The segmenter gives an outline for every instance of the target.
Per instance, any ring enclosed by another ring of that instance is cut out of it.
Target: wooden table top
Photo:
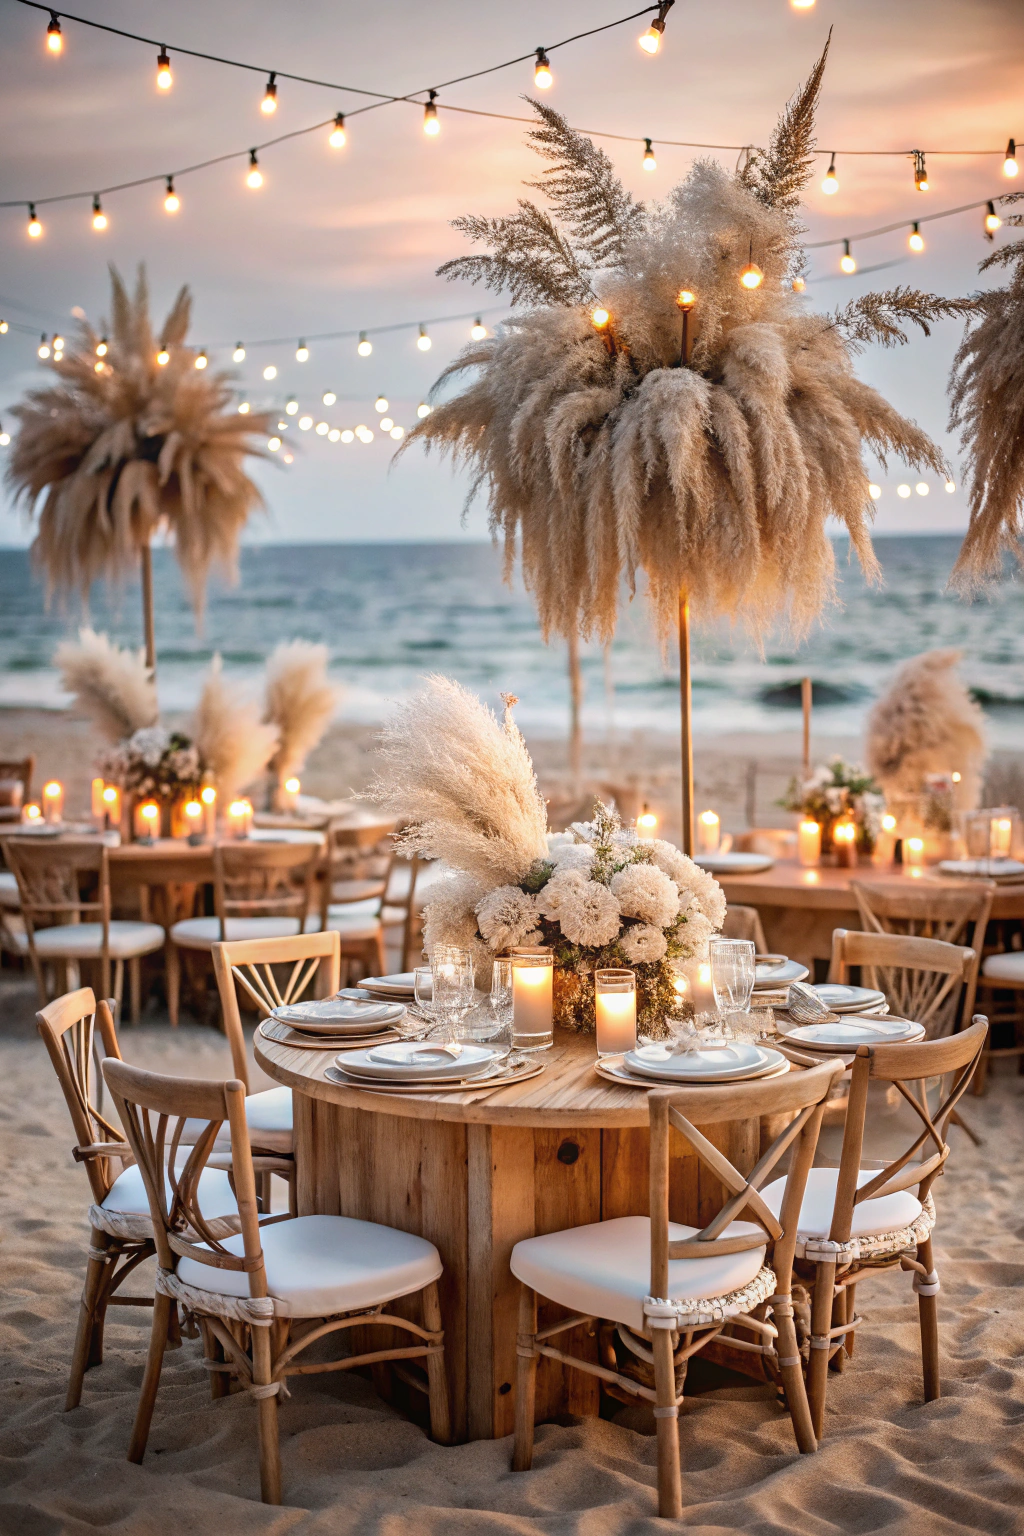
[[[856,900],[850,890],[851,881],[889,886],[895,889],[924,881],[950,887],[966,883],[946,877],[929,867],[916,872],[901,866],[879,866],[863,863],[852,869],[824,865],[807,869],[792,859],[778,859],[770,869],[756,873],[716,875],[729,902],[735,904],[777,906],[827,911],[856,911]],[[992,918],[1024,917],[1024,889],[1023,885],[998,885],[993,904]]]
[[[449,1091],[405,1096],[344,1086],[324,1078],[325,1069],[335,1061],[333,1053],[322,1050],[305,1051],[266,1040],[258,1031],[254,1041],[256,1061],[269,1076],[298,1092],[350,1108],[407,1118],[526,1127],[608,1128],[648,1126],[647,1089],[615,1085],[599,1077],[595,1071],[596,1051],[594,1036],[556,1030],[554,1047],[540,1054],[545,1068],[540,1075],[504,1088],[455,1093]]]

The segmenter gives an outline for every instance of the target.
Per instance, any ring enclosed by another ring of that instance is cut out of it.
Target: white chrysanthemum
[[[661,928],[648,924],[640,924],[626,929],[621,936],[619,944],[628,961],[634,964],[657,961],[663,958],[667,949],[667,940]]]
[[[659,839],[650,844],[653,863],[667,874],[679,889],[682,907],[687,907],[688,898],[695,899],[701,911],[709,918],[716,929],[720,928],[725,916],[726,902],[724,893],[715,878],[669,843]]]
[[[692,909],[687,914],[687,920],[676,933],[676,941],[687,950],[686,958],[706,960],[709,940],[717,930],[717,926],[709,918],[699,911]]]
[[[558,872],[573,870],[588,871],[593,863],[596,851],[590,845],[571,842],[549,850],[549,858],[555,865]]]
[[[452,872],[436,883],[423,910],[424,926],[424,947],[429,955],[437,945],[449,945],[462,948],[471,946],[477,934],[477,919],[475,907],[485,893],[479,881],[462,872]]]
[[[521,890],[517,885],[508,884],[497,887],[476,904],[476,913],[480,933],[493,950],[501,950],[521,944],[536,926],[538,915],[537,899]]]
[[[618,901],[611,891],[600,882],[581,879],[568,887],[559,900],[558,921],[563,935],[569,942],[588,947],[603,947],[616,938],[620,928],[620,911]]]
[[[679,892],[674,883],[664,871],[652,863],[630,864],[614,875],[610,883],[611,890],[618,899],[621,912],[626,916],[637,918],[660,929],[667,927],[678,914],[680,905]]]
[[[537,910],[543,916],[555,921],[560,921],[563,903],[571,899],[588,881],[586,873],[578,869],[557,870],[537,896]]]

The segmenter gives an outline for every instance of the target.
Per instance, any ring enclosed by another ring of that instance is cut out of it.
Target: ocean
[[[452,675],[496,705],[502,690],[519,695],[518,720],[537,735],[563,735],[569,710],[565,646],[542,642],[528,593],[503,586],[499,553],[488,544],[460,543],[259,546],[243,549],[239,585],[212,584],[202,633],[198,633],[171,551],[155,551],[156,625],[161,706],[176,711],[192,706],[212,654],[221,652],[225,669],[256,690],[266,658],[281,639],[303,638],[328,645],[332,678],[344,688],[338,718],[361,723],[377,722],[430,671]],[[779,635],[768,641],[763,660],[742,634],[724,625],[694,636],[694,725],[700,735],[791,730],[799,717],[799,677],[814,678],[816,730],[833,735],[858,735],[865,712],[903,659],[935,647],[955,647],[963,651],[962,674],[990,713],[993,745],[1024,748],[1024,586],[1009,572],[988,598],[966,604],[944,590],[959,544],[957,537],[893,536],[876,540],[886,582],[878,591],[867,587],[838,539],[842,604],[799,646]],[[583,646],[584,728],[591,737],[636,730],[678,731],[678,659],[672,650],[662,658],[639,599],[625,613],[609,655],[596,645]],[[55,648],[84,618],[77,605],[48,611],[26,550],[0,549],[0,705],[64,706],[52,659]],[[141,644],[139,592],[130,586],[118,595],[95,590],[88,618],[123,644]]]

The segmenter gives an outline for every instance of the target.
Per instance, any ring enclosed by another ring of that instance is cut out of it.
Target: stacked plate
[[[872,1015],[876,1013],[888,1013],[888,1006],[884,993],[876,989],[837,983],[822,983],[814,986],[814,990],[826,1006],[834,1013],[845,1014]]]
[[[337,1057],[331,1075],[336,1081],[343,1080],[363,1086],[401,1087],[422,1086],[454,1087],[487,1080],[505,1074],[506,1068],[500,1052],[493,1047],[475,1042],[459,1042],[447,1045],[407,1040],[349,1051]]]
[[[414,976],[412,972],[406,972],[376,977],[363,978],[359,983],[359,989],[364,991],[374,998],[398,1001],[411,1001],[414,996]]]
[[[809,974],[808,968],[796,961],[783,957],[755,957],[755,970],[754,991],[773,991],[778,988],[787,987],[794,982],[804,980]]]
[[[866,1044],[913,1043],[923,1038],[925,1034],[923,1026],[913,1021],[895,1017],[868,1017],[847,1015],[842,1020],[797,1026],[785,1032],[785,1040],[804,1049],[832,1053],[855,1050],[858,1046]]]
[[[763,872],[771,868],[775,862],[772,856],[736,851],[738,852],[708,853],[699,852],[694,855],[694,862],[711,874],[731,875],[750,874]]]
[[[674,1050],[670,1044],[655,1044],[639,1047],[620,1056],[602,1058],[598,1063],[598,1072],[617,1081],[650,1086],[652,1082],[691,1086],[707,1083],[726,1083],[778,1075],[788,1070],[788,1063],[781,1053],[763,1046],[749,1043],[735,1043],[721,1046],[707,1046],[685,1051]]]
[[[268,1016],[261,1028],[266,1037],[290,1045],[321,1048],[325,1046],[358,1045],[381,1037],[390,1038],[394,1036],[395,1026],[404,1018],[406,1010],[403,1002],[361,1001],[339,997],[323,1000],[305,1001],[279,1007]]]
[[[941,861],[938,867],[941,873],[960,878],[992,880],[998,883],[1024,883],[1024,863],[1008,858],[983,858],[979,859],[947,860]]]

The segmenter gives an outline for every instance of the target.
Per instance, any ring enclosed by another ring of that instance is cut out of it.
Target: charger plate
[[[269,1041],[301,1049],[314,1050],[331,1050],[335,1052],[396,1041],[407,1038],[394,1029],[387,1028],[374,1033],[360,1036],[339,1036],[331,1037],[304,1034],[282,1021],[266,1018],[258,1026],[257,1032]]]
[[[471,1078],[458,1081],[435,1080],[425,1083],[408,1083],[402,1084],[354,1077],[332,1064],[325,1069],[324,1077],[333,1083],[374,1093],[395,1095],[465,1093],[477,1091],[490,1092],[497,1088],[527,1080],[541,1073],[546,1065],[542,1062],[525,1062],[512,1068],[500,1067],[492,1073],[478,1074]]]
[[[687,1079],[642,1078],[629,1072],[622,1064],[622,1056],[612,1056],[599,1059],[594,1065],[598,1075],[608,1081],[645,1090],[667,1087],[688,1087],[708,1085],[727,1086],[748,1082],[760,1082],[783,1075],[790,1070],[790,1062],[785,1059],[778,1065],[761,1074],[742,1077]]]

